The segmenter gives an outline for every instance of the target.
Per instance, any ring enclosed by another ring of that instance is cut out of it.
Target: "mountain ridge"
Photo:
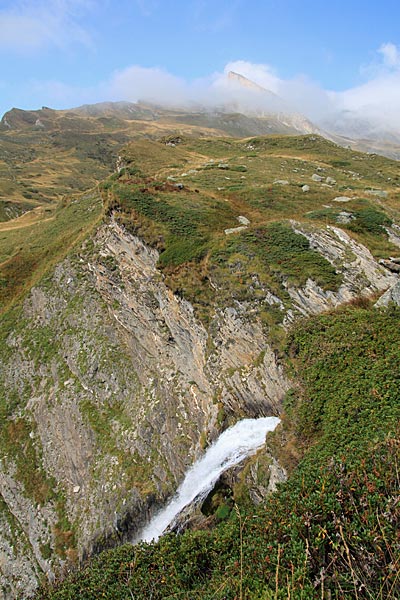
[[[231,71],[226,74],[227,85],[232,87],[232,98],[217,103],[215,107],[205,106],[198,103],[181,107],[172,105],[168,107],[152,102],[145,101],[133,102],[125,101],[88,104],[69,109],[55,110],[46,107],[33,111],[22,111],[14,108],[4,114],[0,122],[0,131],[6,132],[15,127],[43,129],[47,126],[50,130],[57,129],[56,123],[49,118],[58,115],[59,127],[77,128],[72,119],[79,118],[79,127],[107,131],[114,119],[120,119],[119,123],[114,122],[114,126],[125,127],[123,122],[167,122],[201,126],[208,130],[209,135],[214,128],[217,134],[226,134],[241,137],[248,135],[261,135],[269,133],[314,133],[321,135],[343,146],[349,146],[362,151],[373,152],[396,159],[400,158],[400,134],[392,128],[383,126],[367,116],[349,111],[342,111],[318,120],[315,124],[302,114],[291,108],[276,94],[238,73]],[[242,114],[242,124],[240,128],[233,126],[226,122],[232,112]],[[107,122],[85,122],[85,117],[92,119],[111,119]],[[61,126],[62,116],[67,120]],[[241,97],[241,89],[245,95]],[[237,91],[240,95],[235,99]]]
[[[185,134],[168,124],[149,139],[140,136],[115,148],[116,166],[110,155],[110,175],[89,190],[65,193],[51,208],[20,227],[22,217],[0,226],[0,266],[3,312],[0,327],[3,355],[0,375],[1,445],[1,583],[6,600],[35,594],[40,573],[51,579],[63,568],[74,568],[104,548],[118,546],[133,535],[175,490],[188,467],[222,431],[244,416],[281,415],[284,400],[294,384],[285,361],[291,352],[285,347],[287,331],[307,316],[315,319],[344,305],[366,305],[398,281],[398,276],[378,261],[400,256],[398,163],[388,159],[350,151],[315,135],[236,138]],[[295,449],[283,451],[278,440],[258,457],[260,468],[247,464],[246,484],[240,485],[233,475],[226,489],[227,496],[262,498],[269,488],[270,466],[278,459],[289,464],[305,442],[296,438]],[[211,514],[229,511],[229,502],[216,490]],[[24,160],[48,167],[37,154]],[[88,150],[77,163],[83,174],[87,159]],[[69,161],[76,155],[70,138]],[[285,431],[291,440],[290,417]],[[35,140],[44,135],[41,127]]]

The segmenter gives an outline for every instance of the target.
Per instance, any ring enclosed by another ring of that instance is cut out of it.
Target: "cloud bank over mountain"
[[[279,99],[282,112],[292,111],[301,113],[317,123],[335,118],[339,114],[371,120],[379,127],[400,129],[400,49],[392,43],[385,43],[378,49],[374,62],[361,70],[365,81],[358,86],[339,92],[324,89],[305,75],[300,75],[291,79],[282,79],[271,65],[253,63],[242,60],[229,62],[222,73],[215,73],[204,79],[191,82],[186,81],[158,68],[145,68],[138,66],[131,66],[114,74],[110,80],[102,85],[102,96],[118,100],[122,99],[136,101],[140,99],[170,105],[189,105],[198,104],[211,108],[215,108],[235,102],[242,110],[273,111],[279,110]],[[238,73],[272,93],[263,95],[251,88],[246,88],[226,77],[230,71]]]
[[[368,121],[368,130],[400,131],[400,49],[393,43],[385,42],[376,51],[372,62],[360,68],[360,85],[341,91],[334,91],[324,88],[304,74],[291,78],[283,78],[270,64],[258,64],[243,60],[229,62],[222,72],[215,72],[206,77],[189,81],[158,67],[147,67],[132,65],[114,72],[109,79],[91,87],[74,87],[59,81],[43,81],[37,80],[29,82],[31,97],[46,97],[45,105],[67,108],[81,104],[105,101],[145,101],[172,107],[203,108],[218,110],[222,109],[261,113],[278,112],[286,113],[291,112],[300,113],[318,125],[337,130],[342,128],[342,134],[357,121]],[[72,33],[77,36],[81,35],[79,29],[74,29],[71,11],[84,8],[85,0],[69,0],[62,4],[65,8],[57,13],[60,19],[70,24]],[[254,87],[247,87],[227,75],[232,71],[246,77],[266,91],[262,92]],[[0,12],[0,29],[6,18],[15,18],[10,14],[6,16]],[[35,44],[34,29],[29,43]],[[87,40],[82,32],[82,41]],[[48,20],[42,25],[47,28]]]

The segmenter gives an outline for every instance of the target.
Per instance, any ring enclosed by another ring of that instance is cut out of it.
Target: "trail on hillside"
[[[52,217],[43,218],[43,211],[41,207],[38,207],[26,212],[22,215],[11,220],[0,223],[0,232],[10,231],[29,227],[34,225],[38,223],[44,223],[55,219],[55,215],[51,216]]]

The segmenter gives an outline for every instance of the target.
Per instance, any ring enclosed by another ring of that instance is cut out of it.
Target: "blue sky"
[[[200,86],[204,92],[230,65],[279,93],[284,88],[295,94],[322,96],[327,92],[336,92],[349,104],[381,103],[400,94],[400,3],[395,0],[368,1],[364,0],[336,0],[330,3],[314,0],[125,0],[118,2],[107,0],[0,0],[0,115],[12,107],[37,108],[43,105],[59,108],[74,106],[86,102],[123,99],[134,100],[150,88],[153,95],[187,95],[189,87],[191,97]]]

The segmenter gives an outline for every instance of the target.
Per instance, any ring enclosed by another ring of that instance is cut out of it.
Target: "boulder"
[[[351,198],[346,196],[340,196],[333,199],[334,202],[339,202],[343,203],[348,202],[352,199]]]
[[[305,193],[310,191],[310,186],[308,185],[303,185],[302,188],[301,188],[304,193]]]
[[[388,196],[388,192],[385,191],[380,189],[374,189],[372,190],[367,190],[364,192],[368,195],[370,195],[382,198],[387,198]]]
[[[343,211],[339,213],[336,218],[336,222],[342,224],[347,224],[351,222],[351,221],[355,219],[355,217],[352,213],[344,211]]]
[[[394,303],[400,306],[400,281],[386,291],[379,299],[375,304],[375,307],[387,307],[390,303]]]
[[[317,174],[313,174],[311,178],[313,181],[318,182],[322,182],[323,178],[319,175]]]
[[[224,230],[225,234],[228,235],[233,233],[237,233],[242,231],[248,228],[246,227],[248,226],[238,226],[240,227],[233,228],[229,228]]]

